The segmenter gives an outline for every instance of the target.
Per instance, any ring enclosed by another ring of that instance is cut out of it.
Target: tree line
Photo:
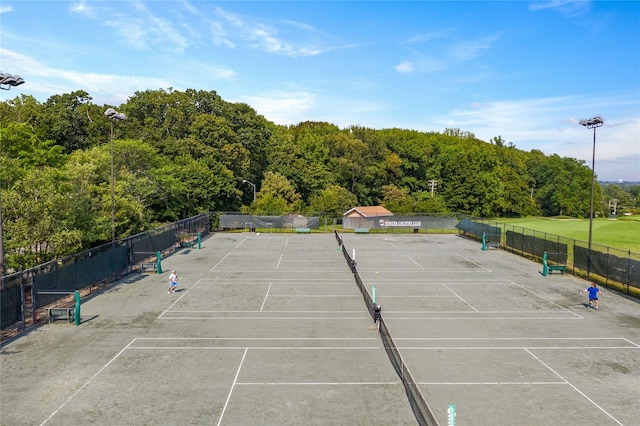
[[[354,125],[344,129],[327,122],[304,122],[289,126],[276,125],[261,116],[247,104],[226,102],[214,91],[160,89],[137,92],[121,105],[96,105],[85,90],[50,97],[44,104],[25,94],[0,104],[0,183],[6,270],[19,270],[111,241],[111,160],[114,166],[115,230],[118,239],[167,223],[209,211],[241,211],[263,214],[309,213],[339,217],[353,206],[382,204],[394,213],[430,213],[453,212],[485,217],[544,215],[588,217],[590,208],[591,171],[581,160],[523,150],[497,136],[489,141],[478,140],[473,133],[457,129],[429,132],[404,129],[374,129]],[[127,116],[124,121],[112,122],[103,113],[110,106]],[[602,188],[596,183],[596,200],[602,200]],[[597,209],[604,212],[609,208],[599,201]]]

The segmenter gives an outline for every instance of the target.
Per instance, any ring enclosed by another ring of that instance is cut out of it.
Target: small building
[[[343,216],[349,218],[366,218],[382,216],[393,216],[393,213],[388,210],[382,206],[362,206],[360,207],[355,207],[347,211]]]

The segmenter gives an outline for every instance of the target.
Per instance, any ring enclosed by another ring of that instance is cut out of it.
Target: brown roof
[[[351,209],[344,214],[344,216],[357,216],[366,217],[387,216],[391,216],[394,214],[382,206],[362,206],[360,207],[356,207]]]

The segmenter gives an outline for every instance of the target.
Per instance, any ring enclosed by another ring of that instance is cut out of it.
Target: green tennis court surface
[[[83,303],[81,326],[58,323],[44,325],[2,346],[2,366],[0,425],[187,425],[328,425],[408,425],[417,424],[402,384],[391,364],[353,277],[333,234],[241,234],[216,234],[202,242],[202,250],[183,250],[162,261],[165,274],[133,274],[111,289]],[[577,292],[587,284],[570,276],[541,276],[541,266],[499,250],[481,251],[478,243],[453,235],[344,235],[344,246],[355,258],[360,276],[369,291],[374,287],[387,327],[440,425],[447,425],[447,408],[456,405],[456,425],[633,425],[640,416],[640,311],[638,303],[604,290],[600,311],[585,309],[586,296]],[[176,294],[167,294],[169,271],[175,269],[181,278]]]

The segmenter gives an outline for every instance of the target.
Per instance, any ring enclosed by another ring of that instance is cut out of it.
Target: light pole
[[[600,115],[592,118],[580,120],[579,124],[589,129],[593,128],[593,139],[592,162],[591,194],[590,201],[590,217],[589,224],[588,247],[588,278],[589,274],[592,243],[592,229],[594,213],[594,197],[595,175],[595,154],[596,132],[596,128],[603,126],[604,122],[603,118]]]
[[[251,182],[247,180],[243,180],[242,182],[251,185],[253,189],[253,201],[257,200],[256,199],[256,185]]]
[[[19,76],[0,72],[0,89],[5,90],[10,90],[12,86],[13,88],[26,82]],[[3,239],[2,212],[1,181],[0,184],[0,276],[5,276],[4,256]]]
[[[111,121],[110,141],[111,161],[111,225],[112,243],[112,247],[115,247],[115,187],[114,164],[114,147],[113,143],[114,135],[114,122],[122,121],[126,118],[125,114],[117,112],[114,108],[108,108],[104,113]]]

